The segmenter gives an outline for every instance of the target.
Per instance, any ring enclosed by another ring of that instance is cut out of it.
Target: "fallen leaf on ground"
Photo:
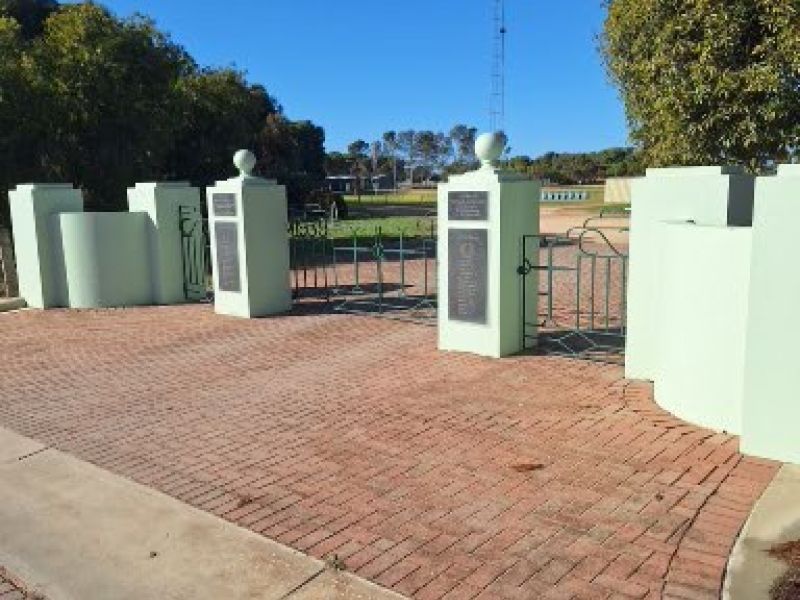
[[[544,465],[540,463],[523,463],[519,464],[511,465],[511,469],[515,471],[520,473],[536,471],[544,468]]]

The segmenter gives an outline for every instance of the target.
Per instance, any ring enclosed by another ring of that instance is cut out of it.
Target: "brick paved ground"
[[[340,556],[349,570],[415,598],[716,598],[729,549],[752,504],[777,470],[773,463],[740,456],[735,438],[686,425],[655,407],[648,386],[624,382],[620,367],[549,357],[523,357],[498,361],[435,352],[435,329],[413,324],[347,315],[304,314],[248,322],[215,316],[207,305],[129,310],[28,312],[0,315],[0,351],[6,366],[0,382],[0,423],[317,557]]]
[[[11,574],[0,565],[0,600],[45,600],[43,596],[26,592],[21,583]]]

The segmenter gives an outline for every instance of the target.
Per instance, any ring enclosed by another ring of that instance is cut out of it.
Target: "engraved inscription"
[[[448,233],[448,315],[451,320],[482,324],[486,324],[487,320],[488,256],[488,232],[484,229],[450,229]]]
[[[448,218],[451,220],[488,220],[488,192],[484,191],[459,191],[448,193]]]
[[[232,217],[236,216],[236,195],[232,193],[217,193],[212,195],[212,200],[214,215],[218,217]]]
[[[238,242],[238,227],[236,223],[218,222],[215,226],[216,252],[219,290],[229,292],[241,292],[240,269]]]

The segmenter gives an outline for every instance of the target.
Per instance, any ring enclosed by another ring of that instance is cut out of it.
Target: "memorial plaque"
[[[218,217],[235,217],[237,213],[236,208],[236,194],[232,193],[217,193],[212,195],[212,200],[214,215]]]
[[[219,287],[219,291],[234,292],[241,292],[240,267],[238,243],[238,223],[218,222],[215,226],[217,268]]]
[[[488,232],[484,229],[450,229],[448,233],[448,272],[449,316],[450,320],[482,324],[487,324],[488,253]]]
[[[460,191],[448,193],[448,218],[451,220],[482,220],[484,221],[488,219],[488,192],[484,191]]]

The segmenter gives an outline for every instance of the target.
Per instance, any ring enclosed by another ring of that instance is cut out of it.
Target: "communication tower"
[[[493,0],[494,4],[493,25],[493,40],[491,86],[490,111],[490,121],[491,131],[503,131],[505,126],[505,58],[507,29],[505,15],[505,0]]]

